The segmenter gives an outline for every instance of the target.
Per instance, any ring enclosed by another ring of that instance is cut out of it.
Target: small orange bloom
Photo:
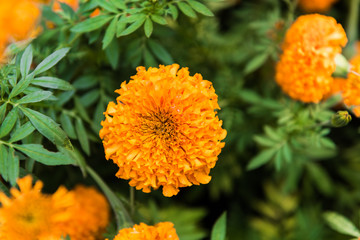
[[[53,5],[52,9],[55,13],[57,11],[61,11],[61,7],[60,2],[64,3],[68,5],[76,12],[79,7],[79,0],[55,0],[54,4]]]
[[[98,191],[94,188],[77,185],[74,190],[70,191],[74,196],[75,203],[68,209],[71,213],[70,219],[65,223],[61,225],[62,231],[70,236],[71,240],[93,240],[100,239],[106,228],[109,222],[109,206],[107,201],[105,197]]]
[[[346,45],[347,40],[345,32],[341,25],[337,23],[335,19],[331,17],[324,16],[317,14],[300,16],[289,29],[286,34],[283,46],[283,53],[276,67],[276,81],[287,94],[294,99],[306,102],[312,102],[316,103],[323,99],[324,96],[330,92],[333,81],[332,74],[335,70],[336,66],[335,61],[335,56],[341,52],[341,47]]]
[[[142,67],[137,67],[137,73],[129,83],[122,82],[120,89],[115,91],[120,95],[117,99],[117,103],[110,102],[105,113],[106,119],[101,123],[103,127],[100,132],[100,136],[103,140],[105,151],[106,159],[112,159],[119,167],[116,177],[130,180],[130,185],[147,192],[152,188],[156,189],[163,185],[163,194],[169,197],[177,194],[180,187],[209,183],[211,178],[209,175],[210,169],[214,167],[221,151],[225,143],[221,142],[226,136],[226,132],[222,127],[222,121],[218,119],[216,110],[220,109],[217,100],[217,96],[211,82],[204,80],[200,74],[190,75],[186,67],[179,70],[179,64],[146,69]]]
[[[153,226],[149,226],[143,223],[138,224],[140,225],[135,225],[131,228],[129,228],[121,229],[118,234],[113,240],[179,240],[179,238],[174,227],[173,223],[169,222],[161,222]]]
[[[101,9],[97,8],[90,14],[90,17],[95,17],[99,15],[100,14],[100,10]]]
[[[324,12],[330,9],[331,7],[337,0],[299,0],[299,6],[304,10],[308,12]]]
[[[40,240],[59,239],[63,235],[59,226],[69,220],[70,214],[68,210],[70,205],[74,204],[73,200],[73,195],[68,192],[65,188],[61,187],[52,195],[41,194],[41,190],[43,185],[41,181],[37,181],[33,187],[32,184],[32,177],[29,175],[21,179],[18,179],[17,183],[18,183],[20,190],[13,188],[10,190],[12,195],[9,199],[3,192],[0,192],[0,202],[2,206],[0,208],[0,222],[1,226],[0,231],[1,240],[13,240],[17,239],[26,240]]]

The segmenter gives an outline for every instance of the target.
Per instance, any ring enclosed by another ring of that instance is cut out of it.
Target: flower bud
[[[351,115],[347,112],[349,111],[339,111],[333,115],[331,119],[331,125],[334,127],[343,127],[347,125],[351,120]]]

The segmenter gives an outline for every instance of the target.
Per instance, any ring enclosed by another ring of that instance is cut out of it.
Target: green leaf
[[[213,228],[211,232],[211,240],[225,240],[226,238],[226,217],[227,215],[225,211],[218,219],[214,225]]]
[[[79,118],[77,118],[75,122],[75,129],[82,148],[87,155],[90,155],[90,151],[89,140],[87,136],[87,133],[83,124],[82,120]]]
[[[74,160],[67,157],[62,153],[60,152],[52,152],[47,150],[40,144],[23,144],[21,145],[13,144],[14,147],[25,154],[29,157],[43,164],[51,166],[62,165],[75,164]]]
[[[13,147],[11,147],[9,148],[8,157],[8,161],[7,168],[9,181],[12,186],[14,186],[16,185],[16,181],[19,175],[19,167],[20,169],[19,162],[19,157],[15,155],[15,151]]]
[[[91,18],[79,23],[70,29],[72,32],[76,32],[80,33],[93,31],[100,28],[112,19],[113,19],[113,16],[105,15],[101,15]]]
[[[16,84],[12,90],[9,96],[9,100],[10,99],[16,96],[24,91],[30,84],[33,79],[34,74],[33,73],[29,75],[28,75]]]
[[[26,75],[28,75],[31,65],[33,57],[33,54],[32,47],[30,44],[25,50],[21,58],[20,65],[20,71],[23,78],[25,78]]]
[[[16,107],[12,109],[5,118],[3,122],[1,123],[0,130],[0,138],[1,138],[7,135],[13,128],[18,118],[18,108]]]
[[[49,117],[41,113],[25,107],[19,106],[21,110],[29,119],[33,125],[41,134],[47,138],[52,142],[57,145],[63,146],[71,148],[72,147],[70,141],[67,136],[65,132],[60,128],[56,122]]]
[[[76,97],[74,98],[75,102],[75,108],[76,110],[83,119],[89,122],[91,121],[90,119],[87,111],[80,101],[78,97]]]
[[[261,151],[258,155],[257,155],[253,158],[252,158],[247,166],[247,170],[252,170],[257,168],[265,164],[270,161],[278,150],[277,148],[272,148]]]
[[[117,13],[118,13],[118,11],[116,7],[113,3],[113,2],[101,0],[96,0],[96,1],[98,4],[100,6],[106,10],[110,12]]]
[[[114,18],[110,23],[105,32],[104,39],[103,37],[102,44],[102,49],[106,49],[113,39],[116,33],[116,31],[118,19],[119,18],[115,17]]]
[[[0,106],[0,122],[2,123],[4,119],[7,107],[7,103],[6,102],[4,103]]]
[[[154,15],[156,14],[152,15],[151,14],[151,19],[155,22],[161,25],[166,25],[167,23],[166,19],[163,17],[159,15]]]
[[[10,196],[10,192],[7,187],[6,187],[4,183],[0,182],[0,191],[4,193],[8,196]]]
[[[113,69],[116,69],[118,65],[120,53],[119,47],[119,43],[118,43],[117,39],[114,38],[112,42],[110,44],[105,50],[106,57],[110,64]]]
[[[196,18],[196,13],[194,11],[187,3],[183,2],[177,2],[178,6],[181,11],[182,12],[187,16],[192,18]]]
[[[35,77],[31,83],[33,85],[39,86],[47,88],[63,90],[65,91],[72,90],[75,88],[68,82],[55,77],[45,76],[41,77]]]
[[[75,139],[77,139],[74,127],[71,120],[69,116],[63,112],[62,113],[60,117],[60,122],[62,126],[62,127],[70,138]]]
[[[60,147],[58,147],[59,151],[65,155],[67,156],[67,158],[71,159],[75,162],[77,166],[79,166],[81,171],[82,171],[83,176],[86,177],[87,173],[86,171],[86,167],[87,165],[85,160],[81,153],[76,149],[71,150],[66,148]]]
[[[327,212],[323,215],[326,221],[331,228],[340,233],[348,235],[355,237],[359,237],[360,236],[360,232],[355,226],[352,222],[345,217],[335,212]]]
[[[173,60],[171,56],[168,52],[162,45],[151,39],[149,39],[148,44],[149,42],[149,46],[154,55],[165,64],[169,64],[173,63]]]
[[[146,17],[144,16],[140,18],[130,25],[123,31],[120,34],[120,36],[125,36],[130,34],[137,30],[142,25],[146,19]]]
[[[145,49],[144,52],[144,58],[145,66],[148,67],[154,67],[158,64],[157,63],[153,56],[149,50]]]
[[[174,20],[176,20],[178,16],[178,10],[174,5],[170,4],[169,7],[170,12]]]
[[[259,135],[256,135],[253,137],[256,142],[260,145],[266,147],[275,147],[273,146],[277,144],[278,143],[273,141],[273,140],[263,136]]]
[[[245,68],[244,71],[247,75],[248,74],[252,72],[261,67],[261,65],[263,65],[268,58],[269,55],[268,52],[265,52],[262,54],[257,55],[253,58],[247,63]]]
[[[21,140],[31,134],[35,129],[31,122],[28,122],[23,125],[15,130],[11,136],[10,140],[9,141],[10,143],[15,142]]]
[[[0,144],[0,173],[5,181],[8,181],[8,151],[6,146],[2,144]]]
[[[192,8],[196,11],[206,16],[214,16],[214,14],[203,4],[197,1],[191,0],[189,0],[187,1]]]
[[[79,100],[84,107],[88,107],[94,103],[98,100],[100,96],[100,92],[99,89],[94,89],[81,96]]]
[[[123,9],[123,10],[127,8],[127,7],[124,1],[112,0],[109,1],[119,9]]]
[[[127,22],[125,19],[127,18],[123,15],[124,16],[121,16],[117,24],[116,37],[120,37],[121,34],[125,29]]]
[[[98,83],[98,80],[96,76],[92,75],[84,75],[79,78],[73,83],[73,87],[74,87],[79,90],[88,89],[94,86]]]
[[[150,18],[147,18],[144,24],[144,31],[147,38],[148,36],[148,39],[151,35],[153,31],[153,24]]]
[[[63,58],[64,58],[67,53],[69,52],[70,48],[63,48],[54,52],[47,57],[35,68],[34,73],[36,75],[46,71],[52,67],[56,64]]]
[[[52,92],[48,91],[38,91],[31,93],[27,95],[16,101],[17,104],[20,104],[33,103],[42,101],[48,98],[52,95]]]

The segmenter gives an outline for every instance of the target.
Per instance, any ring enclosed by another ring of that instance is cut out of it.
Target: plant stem
[[[358,30],[359,6],[360,0],[350,0],[349,8],[349,12],[347,22],[346,32],[348,37],[349,43],[344,52],[345,56],[349,58],[351,58],[354,54],[355,53],[354,49],[354,45],[357,40],[358,34]]]

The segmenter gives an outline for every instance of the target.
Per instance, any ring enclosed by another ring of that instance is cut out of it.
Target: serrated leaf
[[[79,118],[77,118],[75,122],[75,129],[81,146],[84,151],[87,155],[90,155],[90,151],[89,140],[87,136],[87,133],[83,124],[82,120]]]
[[[144,24],[144,31],[147,38],[148,36],[148,39],[151,35],[153,31],[153,24],[150,18],[147,18]]]
[[[7,107],[7,103],[6,102],[4,103],[0,106],[0,122],[2,123],[5,117],[5,115]]]
[[[16,101],[17,104],[20,104],[33,103],[42,101],[48,98],[52,95],[52,92],[48,91],[38,91],[31,93],[27,95]]]
[[[1,124],[0,129],[0,138],[1,138],[7,135],[13,128],[18,118],[18,109],[19,108],[15,107],[8,113],[4,120]]]
[[[0,144],[0,173],[5,181],[8,181],[8,150],[6,146],[2,144]]]
[[[17,83],[12,90],[9,96],[9,99],[11,99],[19,94],[25,90],[30,84],[33,79],[34,74],[32,73],[29,75],[28,75]]]
[[[91,18],[79,23],[70,29],[73,32],[83,33],[86,32],[90,32],[100,28],[101,27],[111,20],[113,17],[114,16],[104,15],[101,15]]]
[[[70,138],[75,139],[77,139],[75,131],[75,129],[72,122],[70,117],[67,114],[63,113],[62,113],[60,117],[60,122],[62,127]]]
[[[226,238],[226,217],[227,215],[225,211],[218,219],[214,225],[211,234],[211,240],[225,240]]]
[[[141,18],[140,18],[133,23],[128,26],[125,30],[121,32],[119,36],[125,36],[130,34],[134,32],[143,24],[146,19],[146,17],[144,16]]]
[[[182,12],[187,16],[192,18],[196,18],[196,13],[194,11],[187,3],[183,2],[177,2],[178,6],[181,11]]]
[[[21,58],[20,65],[20,71],[21,75],[23,78],[27,75],[28,75],[31,65],[33,57],[32,45],[29,45],[25,50]]]
[[[67,157],[62,153],[60,152],[53,152],[49,151],[46,149],[40,144],[23,144],[21,145],[13,144],[14,147],[25,154],[29,157],[43,164],[50,166],[62,165],[75,164],[74,160]]]
[[[247,170],[252,170],[257,168],[265,164],[271,160],[278,150],[277,148],[272,148],[261,151],[258,155],[257,155],[253,158],[252,158],[247,166]]]
[[[119,18],[115,17],[114,18],[110,23],[105,32],[104,39],[103,37],[102,44],[102,49],[106,49],[113,39],[116,33],[116,31],[118,19]]]
[[[151,19],[155,22],[161,25],[166,25],[167,23],[166,19],[163,17],[159,15],[153,14],[152,16],[151,14]]]
[[[58,63],[61,59],[65,57],[65,55],[69,52],[70,48],[63,48],[54,52],[47,57],[35,68],[34,73],[36,75],[46,71]]]
[[[65,132],[60,128],[56,122],[49,117],[41,113],[28,108],[24,107],[21,106],[20,108],[23,113],[27,116],[33,125],[41,134],[47,138],[56,145],[64,146],[67,147],[71,148],[71,144]]]
[[[340,233],[348,235],[355,237],[359,237],[360,236],[360,232],[350,220],[343,216],[335,212],[327,212],[323,215],[326,221],[331,228]]]
[[[203,4],[197,1],[191,0],[189,0],[187,1],[192,8],[196,11],[206,16],[214,16],[214,14]]]
[[[178,16],[178,10],[174,5],[170,4],[169,7],[170,12],[174,20],[176,20]]]
[[[151,39],[149,39],[148,44],[149,42],[149,46],[153,54],[160,60],[164,63],[166,64],[170,64],[173,63],[173,60],[171,56],[168,52],[162,45]]]
[[[15,151],[13,147],[11,147],[9,148],[8,157],[8,161],[7,168],[9,181],[12,186],[14,186],[16,185],[16,181],[19,175],[19,167],[20,169],[19,162],[19,157],[15,155]]]
[[[69,90],[73,90],[74,88],[70,83],[61,79],[54,77],[47,76],[44,76],[40,77],[35,77],[31,83],[33,85],[39,86],[47,88],[56,89],[67,91]]]
[[[9,141],[10,143],[15,142],[21,140],[31,134],[35,129],[31,122],[27,122],[20,127],[15,130],[11,136],[10,140]]]

